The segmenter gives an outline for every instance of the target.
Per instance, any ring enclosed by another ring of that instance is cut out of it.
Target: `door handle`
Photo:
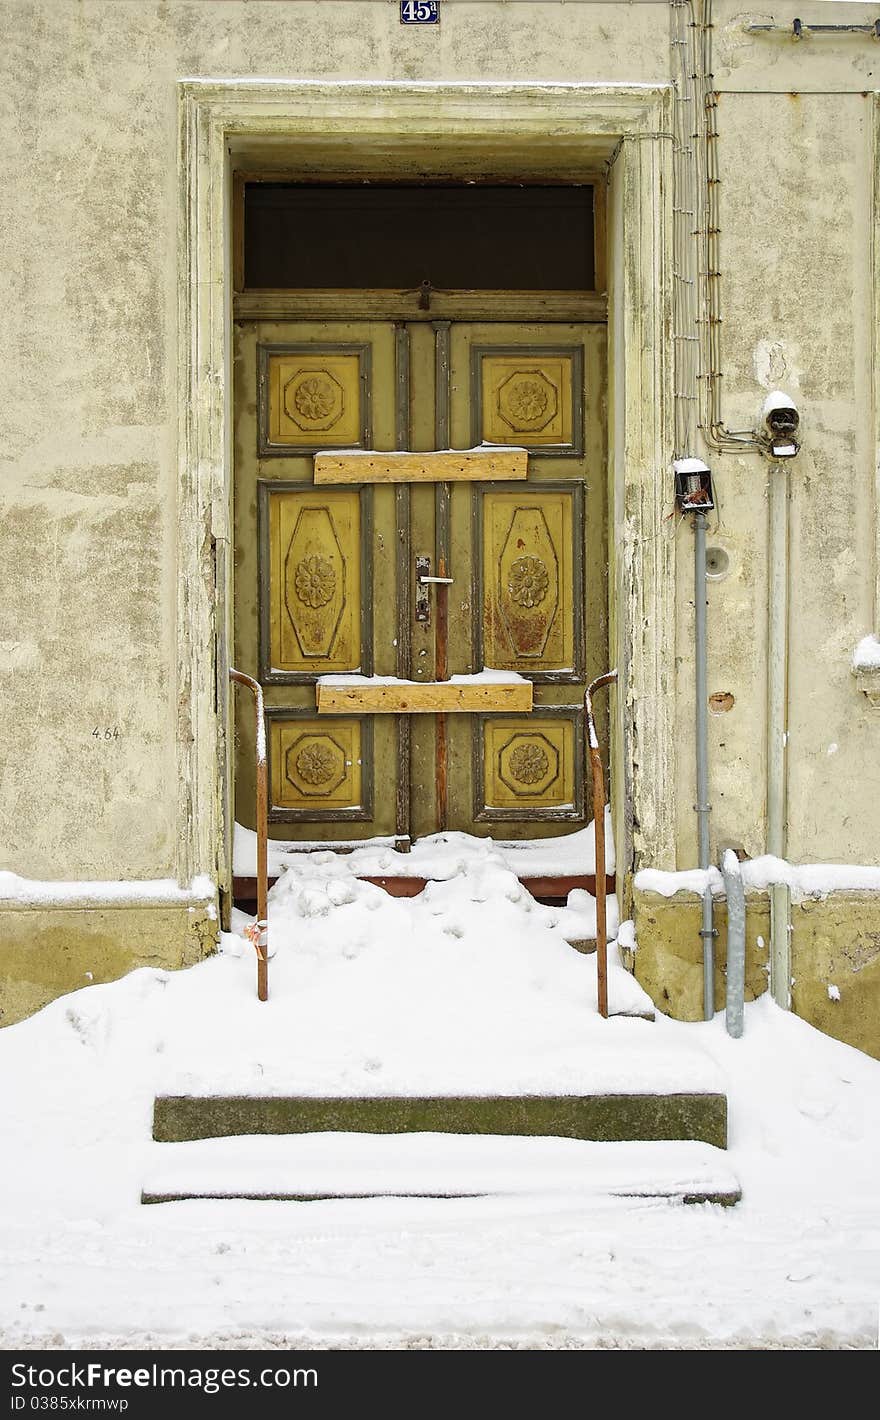
[[[415,560],[416,585],[415,618],[416,622],[423,624],[430,624],[431,614],[430,587],[435,586],[450,586],[453,582],[453,578],[444,576],[436,576],[431,574],[431,559],[426,556],[418,556]]]

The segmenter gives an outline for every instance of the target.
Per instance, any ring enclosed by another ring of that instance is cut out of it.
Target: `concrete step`
[[[422,1132],[467,1135],[540,1136],[562,1139],[609,1141],[696,1140],[724,1149],[727,1142],[727,1101],[724,1093],[695,1091],[656,1093],[598,1093],[578,1095],[389,1095],[380,1097],[308,1096],[264,1096],[200,1093],[159,1095],[154,1103],[153,1138],[161,1142],[178,1142],[238,1135],[314,1134],[328,1131],[371,1134],[413,1134]]]
[[[682,1203],[711,1202],[732,1205],[741,1199],[740,1186],[720,1149],[694,1141],[602,1142],[552,1138],[512,1138],[429,1134],[386,1136],[357,1133],[270,1137],[254,1135],[154,1145],[142,1192],[142,1203],[211,1200],[307,1201],[379,1198],[457,1198],[546,1196],[588,1199],[598,1197],[663,1198]]]

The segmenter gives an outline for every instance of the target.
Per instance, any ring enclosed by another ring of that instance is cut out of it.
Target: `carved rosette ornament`
[[[336,768],[334,755],[328,747],[319,743],[312,743],[300,750],[295,760],[296,770],[301,779],[311,785],[318,786],[330,781]]]
[[[508,576],[508,591],[513,601],[526,608],[532,608],[540,604],[546,597],[549,584],[549,576],[546,564],[541,558],[534,556],[525,556],[516,559],[511,565]]]
[[[294,396],[294,403],[297,410],[305,419],[312,420],[324,419],[331,411],[335,401],[333,387],[327,378],[322,376],[309,376],[301,381],[297,387]]]
[[[300,602],[313,609],[320,608],[330,602],[334,595],[337,581],[336,574],[331,562],[325,557],[318,555],[311,555],[302,559],[297,565],[295,575],[295,591]]]
[[[515,432],[538,434],[550,424],[557,412],[558,406],[558,388],[541,369],[528,370],[516,370],[499,384],[495,394],[497,413],[505,425]]]
[[[508,392],[507,401],[511,413],[525,424],[539,419],[545,414],[548,404],[548,389],[542,381],[534,379],[521,379],[511,386]]]
[[[533,743],[523,743],[514,748],[510,755],[508,765],[510,774],[520,783],[528,785],[536,784],[547,775],[550,765],[547,753],[541,746]]]

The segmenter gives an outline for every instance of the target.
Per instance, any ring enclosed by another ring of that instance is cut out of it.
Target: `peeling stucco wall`
[[[868,36],[821,37],[796,43],[786,36],[748,36],[743,27],[749,19],[789,26],[796,9],[757,15],[723,5],[716,13],[714,81],[718,93],[723,415],[730,430],[754,429],[768,390],[780,388],[793,397],[802,412],[802,451],[790,466],[790,638],[787,855],[796,862],[876,862],[880,808],[879,717],[851,674],[852,649],[875,625],[877,429],[872,377],[877,298],[872,271],[872,188],[880,54]],[[709,717],[713,855],[732,844],[755,856],[765,850],[766,698],[768,566],[768,463],[752,452],[710,455],[719,506],[707,543],[727,554],[730,568],[708,586],[709,694],[731,692],[734,705]],[[696,847],[693,729],[693,536],[687,523],[678,528],[677,720],[680,728],[677,786],[678,866],[694,866]],[[810,12],[815,23],[867,22],[867,7],[820,5]]]
[[[2,0],[0,15],[5,182],[0,218],[3,354],[0,363],[0,556],[5,588],[0,608],[0,713],[5,727],[0,757],[0,867],[41,878],[161,877],[181,870],[178,798],[175,623],[177,550],[176,385],[178,144],[176,83],[183,77],[574,79],[588,77],[648,81],[667,75],[667,18],[664,5],[641,7],[638,17],[620,5],[449,5],[437,30],[401,27],[396,5],[363,0],[344,5],[294,0],[118,3],[114,0]]]
[[[177,450],[178,82],[184,77],[225,77],[667,83],[669,76],[669,7],[658,4],[445,3],[439,28],[403,28],[392,0],[139,0],[0,0],[5,183],[0,218],[3,353],[0,362],[0,563],[5,571],[0,613],[0,867],[39,878],[140,878],[183,874],[176,628],[180,547]],[[800,42],[745,33],[751,12],[723,2],[715,6],[714,73],[719,97],[724,418],[730,428],[752,428],[768,386],[781,386],[802,405],[804,448],[791,470],[792,630],[789,855],[796,860],[876,862],[880,808],[879,717],[849,671],[851,648],[876,626],[876,393],[871,387],[878,296],[872,270],[874,135],[880,56],[876,42],[851,36]],[[710,692],[730,691],[733,707],[710,718],[713,847],[736,842],[752,855],[764,849],[768,466],[751,453],[710,457],[720,498],[719,524],[709,540],[729,553],[730,569],[710,590]],[[675,710],[675,856],[681,868],[694,863],[691,530],[668,521],[676,556]],[[874,20],[871,6],[814,3],[810,16],[831,23]],[[793,3],[770,17],[783,26],[797,13]],[[641,745],[645,773],[651,773],[650,745]]]
[[[880,894],[842,891],[796,901],[791,908],[792,1009],[810,1024],[880,1059]],[[670,897],[636,890],[634,908],[638,946],[634,956],[634,973],[662,1012],[682,1021],[703,1020],[703,981],[700,898],[694,893],[680,890]],[[766,894],[749,893],[746,898],[746,962],[744,998],[748,1002],[767,991],[769,976],[770,911]],[[714,914],[714,1007],[717,1012],[726,1007],[727,909],[724,901],[717,901]]]

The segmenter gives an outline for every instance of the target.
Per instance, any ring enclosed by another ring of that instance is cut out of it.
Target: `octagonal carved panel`
[[[537,709],[531,717],[483,716],[475,725],[475,819],[482,821],[502,820],[539,821],[543,819],[579,819],[583,812],[583,781],[582,762],[579,758],[581,713],[578,707],[553,708]]]
[[[285,779],[302,798],[330,797],[345,780],[347,769],[345,748],[339,741],[328,733],[319,734],[306,732],[293,741],[284,754]]]
[[[261,456],[307,454],[326,447],[365,447],[369,436],[369,347],[365,346],[261,346],[259,384],[259,452]]]
[[[559,391],[539,368],[513,371],[497,388],[495,396],[498,415],[514,434],[539,433],[549,425],[557,413],[559,401]]]
[[[325,432],[331,430],[343,416],[345,407],[345,390],[332,373],[324,368],[306,368],[300,370],[286,382],[283,393],[284,410],[293,424],[305,432]]]
[[[583,450],[583,350],[581,346],[554,348],[524,346],[520,348],[508,347],[474,346],[472,350],[472,437],[475,442],[516,444],[549,455],[578,456]]]
[[[559,773],[560,757],[559,749],[545,733],[513,733],[497,752],[497,773],[500,780],[512,794],[519,798],[530,798],[541,797],[557,778]]]
[[[365,720],[358,717],[319,717],[300,711],[272,707],[267,712],[269,753],[270,817],[273,821],[368,819],[372,811],[372,733]]]

